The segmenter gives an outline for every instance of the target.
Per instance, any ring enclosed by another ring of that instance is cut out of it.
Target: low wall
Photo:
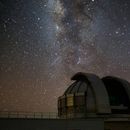
[[[130,121],[116,121],[114,122],[105,122],[105,130],[130,130]]]
[[[104,121],[100,119],[83,119],[71,120],[55,119],[18,119],[4,118],[0,118],[0,130],[104,130]]]

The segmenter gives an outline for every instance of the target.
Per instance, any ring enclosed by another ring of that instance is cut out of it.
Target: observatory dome
[[[89,114],[97,114],[95,115],[104,114],[119,114],[130,113],[130,83],[125,80],[118,78],[110,76],[104,77],[102,79],[97,76],[98,75],[80,72],[76,74],[70,79],[74,81],[67,89],[64,93],[63,95],[58,98],[58,111],[59,117],[64,118],[64,117],[71,118],[80,118],[85,117]]]

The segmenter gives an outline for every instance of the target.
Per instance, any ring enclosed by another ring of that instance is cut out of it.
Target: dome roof
[[[111,112],[118,113],[130,113],[130,83],[127,81],[123,79],[111,76],[107,76],[103,78],[102,79],[103,83],[104,83],[107,90],[107,92],[109,96],[110,105],[113,106],[113,107],[110,107],[113,108],[114,106],[118,106],[120,106],[116,108],[118,108],[118,110],[114,108],[114,109],[111,110],[113,111]],[[119,107],[120,107],[123,106],[122,109],[119,109]]]
[[[73,84],[69,86],[67,90],[65,91],[64,95],[72,94],[83,93],[85,94],[86,93],[88,88],[91,88],[92,94],[93,92],[95,97],[97,109],[98,113],[110,113],[110,109],[108,95],[107,91],[102,81],[97,75],[89,73],[84,73],[80,72],[76,74],[70,79],[72,80],[76,80]]]
[[[119,86],[123,86],[121,87],[125,88],[125,90],[127,94],[129,97],[130,100],[130,83],[126,80],[116,77],[112,76],[105,76],[107,77],[103,77],[102,80],[104,82],[105,86],[109,86],[110,88],[110,86],[117,87],[118,91],[119,90]]]
[[[91,83],[89,79],[88,81],[88,77],[91,77],[91,79],[94,79],[96,75],[93,74],[83,73],[80,72],[78,73],[71,78],[71,80],[76,81],[72,83],[65,92],[64,95],[68,94],[79,93],[86,92],[88,87],[88,85],[89,87]]]
[[[60,117],[85,117],[86,115],[86,111],[87,113],[104,114],[126,114],[130,113],[130,83],[127,81],[123,79],[111,76],[108,76],[101,78],[94,74],[88,73],[84,73],[80,72],[76,74],[70,79],[74,81],[67,89],[62,96],[58,98],[58,110]]]

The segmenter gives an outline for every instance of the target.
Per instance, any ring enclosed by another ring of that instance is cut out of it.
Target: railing
[[[49,113],[41,112],[18,112],[4,111],[0,111],[0,118],[22,118],[27,119],[25,118],[34,119],[72,119],[74,118],[69,118],[68,116],[61,118],[59,118],[57,113],[53,112],[47,112]],[[87,114],[85,118],[84,116],[84,120],[86,118],[101,118],[105,120],[106,121],[116,121],[120,120],[124,121],[122,120],[126,121],[130,121],[130,114],[116,114],[104,115],[88,114]]]
[[[12,112],[4,111],[0,111],[0,118],[26,118],[41,119],[58,119],[58,114],[56,113],[51,112],[47,113],[39,112]]]

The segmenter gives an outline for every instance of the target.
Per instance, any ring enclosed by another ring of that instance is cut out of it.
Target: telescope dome
[[[110,76],[99,78],[96,74],[84,73],[80,72],[76,74],[70,79],[74,81],[73,82],[66,90],[63,95],[58,98],[58,111],[59,117],[64,118],[83,118],[88,116],[88,114],[102,115],[107,114],[119,114],[130,113],[130,83],[125,80],[118,78]]]

